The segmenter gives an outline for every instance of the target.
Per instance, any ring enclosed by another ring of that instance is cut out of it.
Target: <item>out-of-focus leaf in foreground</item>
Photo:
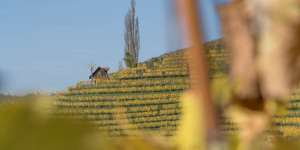
[[[224,77],[215,79],[212,80],[211,85],[212,98],[216,106],[218,107],[219,111],[221,111],[223,110],[231,104],[232,100],[232,95],[231,91],[232,87],[229,82],[227,77],[225,75]]]
[[[248,110],[238,106],[231,106],[226,110],[225,114],[226,116],[230,116],[235,122],[239,124],[239,128],[240,128],[236,135],[238,140],[239,140],[238,145],[238,149],[242,150],[243,149],[249,148],[253,146],[252,144],[256,138],[261,137],[261,136],[263,132],[266,128],[265,128],[268,124],[270,120],[268,114],[265,113],[260,111],[254,111]]]
[[[220,16],[224,35],[224,39],[228,52],[230,63],[229,77],[233,86],[232,93],[232,102],[246,109],[242,111],[235,109],[232,113],[239,122],[241,127],[240,134],[241,143],[248,143],[243,145],[248,145],[267,128],[271,116],[287,102],[290,91],[299,81],[300,77],[300,2],[296,0],[231,0],[233,1],[219,7]]]
[[[255,14],[257,19],[257,23],[260,27],[259,37],[257,42],[259,47],[258,46],[259,53],[257,58],[257,62],[260,74],[261,85],[261,89],[264,97],[268,97],[277,99],[282,100],[289,94],[289,90],[299,81],[300,77],[300,7],[300,2],[296,0],[267,0],[265,1],[260,1],[249,3],[255,7],[260,7],[259,12]]]
[[[66,150],[70,149],[75,150],[91,150],[96,149],[100,147],[104,149],[109,149],[109,145],[104,139],[99,136],[95,134],[94,130],[85,125],[76,123],[70,121],[51,118],[44,114],[46,113],[39,110],[42,110],[35,107],[44,107],[40,105],[36,105],[38,101],[28,100],[20,100],[9,105],[1,106],[0,111],[0,149],[7,150],[42,150]]]
[[[89,125],[81,122],[65,118],[63,119],[59,119],[52,116],[47,113],[50,109],[47,104],[45,98],[30,97],[10,101],[11,103],[0,105],[0,149],[3,150],[120,150],[118,149],[127,150],[164,150],[169,148],[160,145],[149,138],[139,137],[132,139],[119,139],[109,138]]]
[[[182,103],[183,108],[183,113],[182,118],[180,122],[180,126],[178,132],[176,142],[178,149],[182,150],[201,149],[205,149],[205,134],[204,127],[203,108],[200,107],[203,106],[199,100],[199,96],[194,93],[190,91],[184,94],[181,101]]]
[[[257,45],[255,41],[254,33],[251,22],[253,18],[251,12],[248,8],[246,3],[242,0],[232,0],[234,1],[219,8],[221,21],[222,21],[222,27],[224,36],[224,40],[228,51],[228,57],[230,67],[230,71],[229,76],[232,82],[239,83],[234,90],[237,97],[243,99],[251,99],[258,98],[259,94],[257,90],[256,82],[257,78],[257,70],[254,59]]]
[[[233,1],[223,6],[219,7],[225,43],[228,48],[230,60],[230,77],[232,81],[238,83],[238,85],[234,91],[237,98],[243,100],[247,99],[254,100],[260,99],[261,96],[264,99],[273,99],[281,101],[286,100],[286,96],[289,94],[289,90],[296,84],[300,77],[300,19],[300,5],[299,1],[293,0],[267,0],[263,1],[257,0],[233,0]]]

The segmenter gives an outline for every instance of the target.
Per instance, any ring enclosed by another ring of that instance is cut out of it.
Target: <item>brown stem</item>
[[[191,79],[194,84],[192,86],[193,91],[195,91],[199,98],[202,102],[200,108],[203,108],[205,116],[205,123],[207,134],[206,132],[207,138],[207,142],[211,142],[217,140],[219,140],[220,136],[217,114],[212,103],[210,88],[209,78],[208,73],[208,68],[205,57],[205,52],[202,43],[201,26],[199,18],[197,14],[198,14],[197,7],[196,9],[197,3],[193,0],[175,0],[177,12],[180,20],[185,22],[183,24],[187,32],[187,37],[190,45],[193,46],[188,49],[189,55],[189,59],[190,73]]]

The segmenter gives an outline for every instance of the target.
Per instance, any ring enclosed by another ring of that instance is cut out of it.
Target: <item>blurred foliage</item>
[[[300,3],[296,0],[269,0],[261,1],[233,0],[219,7],[220,16],[221,20],[225,43],[228,51],[230,68],[229,73],[229,79],[233,82],[238,83],[233,92],[235,97],[241,101],[256,101],[255,104],[264,105],[265,99],[272,99],[278,101],[285,102],[290,89],[297,83],[300,78],[300,47],[299,42],[300,38],[299,29]],[[253,108],[262,110],[264,108]]]
[[[275,115],[278,118],[282,117],[287,104],[290,91],[300,79],[300,48],[299,44],[300,38],[299,29],[300,3],[296,0],[268,0],[262,1],[256,0],[252,1],[244,0],[233,0],[218,7],[220,15],[223,34],[228,53],[229,67],[228,84],[216,83],[217,88],[212,90],[214,93],[221,92],[216,95],[224,95],[224,98],[216,97],[222,103],[226,103],[228,107],[223,111],[239,125],[239,129],[236,135],[239,142],[238,149],[264,149],[264,146],[268,141],[262,137],[266,131],[270,132],[275,134],[273,140],[277,144],[282,144],[287,142],[278,138],[283,130],[276,126],[276,119],[271,118]],[[296,125],[299,121],[293,117],[288,120],[292,124]],[[297,129],[290,127],[292,132],[296,135]],[[276,145],[275,147],[281,149],[283,146]],[[222,87],[226,87],[224,91]],[[228,104],[228,96],[230,100]]]
[[[285,149],[300,149],[299,138],[285,138],[275,135],[273,141],[266,141],[265,134],[261,134],[264,126],[269,120],[267,114],[257,111],[256,112],[237,106],[226,107],[225,116],[231,116],[232,120],[238,123],[239,129],[235,131],[221,141],[212,145],[207,145],[205,137],[205,113],[203,110],[203,104],[197,99],[198,95],[191,91],[187,91],[181,98],[183,113],[179,122],[180,126],[178,129],[174,143],[167,144],[160,142],[160,138],[149,137],[142,133],[137,137],[131,137],[118,139],[107,137],[98,130],[89,125],[82,122],[72,120],[66,118],[62,119],[54,118],[48,113],[51,109],[48,103],[54,97],[46,97],[28,96],[21,98],[10,100],[10,103],[0,104],[0,149],[11,150],[39,150],[41,149],[46,150],[50,149],[61,150],[98,150],[102,149],[109,150],[137,150],[141,149],[146,150],[166,150],[177,149],[179,150],[202,149],[266,149],[275,148],[280,150]],[[217,85],[222,87],[226,82],[221,80]],[[268,124],[269,128],[273,128],[276,130],[272,124]],[[226,94],[228,91],[223,89]]]
[[[12,103],[0,105],[0,149],[4,150],[47,150],[117,150],[121,149],[128,150],[140,149],[147,150],[153,150],[166,149],[161,145],[143,137],[132,139],[113,140],[105,136],[100,132],[88,125],[74,120],[53,118],[46,111],[51,108],[45,109],[47,104],[45,98],[37,97],[28,97],[10,100]]]
[[[203,131],[201,115],[201,111],[197,109],[199,105],[194,96],[187,93],[183,98],[183,108],[185,112],[180,123],[182,126],[178,132],[178,137],[174,145],[164,145],[164,143],[160,143],[159,138],[155,139],[140,134],[141,137],[117,139],[113,139],[106,136],[89,125],[82,122],[65,118],[63,119],[55,118],[47,113],[51,110],[48,103],[52,98],[46,97],[28,96],[16,99],[10,99],[11,103],[0,105],[0,149],[11,150],[41,150],[39,149],[48,150],[98,150],[102,149],[109,150],[115,150],[119,149],[126,150],[148,150],[193,149],[203,149],[204,146]]]
[[[1,107],[0,112],[0,149],[13,150],[27,149],[30,150],[37,150],[41,149],[48,150],[46,149],[52,150],[54,149],[59,150],[63,150],[70,149],[77,150],[85,149],[90,150],[94,149],[95,144],[103,142],[103,146],[106,150],[107,143],[106,145],[103,139],[98,137],[94,134],[92,129],[85,125],[80,124],[72,123],[68,121],[51,118],[42,110],[39,108],[42,108],[41,104],[38,104],[38,100],[23,99],[21,100],[14,100],[14,104],[8,104]],[[99,138],[99,140],[95,139]]]
[[[202,106],[201,101],[198,101],[197,96],[199,95],[196,95],[192,92],[188,92],[183,95],[181,102],[183,103],[182,107],[183,111],[182,117],[180,122],[180,126],[178,130],[176,142],[177,147],[181,150],[204,149],[205,149],[205,135],[204,128],[205,130],[204,124],[204,120],[203,113],[205,112],[201,111],[203,110],[198,108]]]

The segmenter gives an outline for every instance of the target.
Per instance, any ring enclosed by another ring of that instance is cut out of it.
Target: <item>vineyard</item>
[[[111,80],[99,79],[94,79],[92,84],[91,81],[79,81],[76,86],[68,87],[68,91],[56,92],[57,97],[53,102],[55,108],[54,115],[61,118],[71,117],[89,122],[95,127],[113,137],[133,136],[138,135],[140,130],[145,134],[156,136],[162,136],[168,138],[173,137],[177,129],[181,114],[181,107],[180,98],[184,90],[188,89],[191,83],[189,79],[189,68],[186,59],[187,59],[186,50],[180,50],[168,53],[139,64],[137,68],[125,68],[113,73],[109,74]],[[297,89],[292,92],[286,114],[282,115],[275,115],[273,121],[278,128],[282,136],[288,137],[300,135],[300,114],[299,109],[300,105],[299,92]],[[225,49],[222,40],[216,40],[204,44],[206,49],[210,67],[210,75],[212,79],[222,77],[226,72]],[[223,125],[224,132],[230,133],[238,129],[238,125],[236,123],[224,120]],[[268,133],[268,137],[273,136]]]

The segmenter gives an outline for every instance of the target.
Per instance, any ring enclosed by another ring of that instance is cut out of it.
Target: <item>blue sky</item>
[[[67,86],[76,85],[77,82],[88,80],[89,73],[86,65],[92,61],[99,66],[110,67],[112,72],[117,71],[118,67],[118,62],[123,59],[124,41],[124,17],[129,7],[130,0],[43,0],[0,0],[0,48],[1,52],[0,57],[0,93],[8,93],[20,95],[40,90],[51,92],[66,90]],[[136,0],[136,13],[139,18],[141,43],[140,54],[140,61],[144,61],[148,59],[183,47],[179,40],[176,28],[176,20],[172,8],[171,3],[166,0]],[[203,1],[201,9],[203,12],[205,35],[205,41],[216,39],[221,37],[218,20],[211,1]]]

